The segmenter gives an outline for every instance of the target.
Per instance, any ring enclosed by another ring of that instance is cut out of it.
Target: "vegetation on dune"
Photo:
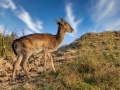
[[[120,90],[120,31],[105,31],[107,32],[93,33],[87,33],[83,35],[79,38],[69,45],[66,45],[66,48],[74,50],[77,50],[78,54],[75,58],[69,60],[58,66],[56,66],[57,70],[56,74],[52,71],[48,72],[44,74],[44,73],[38,74],[40,75],[27,83],[34,85],[33,90]],[[14,88],[11,90],[28,90],[28,87],[20,86],[20,87]],[[70,55],[66,56],[69,57],[69,56]]]
[[[94,59],[94,60],[90,58],[83,59],[84,57],[84,55],[82,59],[80,58],[73,59],[73,61],[72,62],[68,62],[64,64],[59,67],[60,69],[56,72],[58,73],[54,73],[52,72],[48,73],[48,74],[46,78],[47,82],[45,83],[37,84],[41,86],[43,85],[45,89],[47,87],[48,89],[46,90],[110,90],[108,89],[119,90],[120,88],[120,69],[115,67],[112,63],[105,62],[101,62]]]
[[[11,45],[14,39],[17,38],[17,34],[14,32],[12,32],[11,35],[7,34],[3,33],[5,34],[0,33],[0,57],[5,57],[3,56],[11,55],[12,50]]]
[[[94,33],[87,33],[83,35],[83,36],[72,43],[68,46],[66,46],[70,49],[78,50],[79,54],[79,56],[65,63],[58,67],[59,68],[56,74],[51,72],[48,74],[47,80],[48,78],[47,87],[49,87],[50,88],[46,90],[49,90],[51,87],[51,90],[119,90],[120,88],[120,32],[118,31],[110,32],[112,31],[106,31],[108,32]]]

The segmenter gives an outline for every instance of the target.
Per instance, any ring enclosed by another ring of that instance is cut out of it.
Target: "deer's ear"
[[[61,17],[60,19],[60,22],[63,26],[64,22],[64,21]]]
[[[62,25],[61,24],[59,21],[55,20],[55,21],[58,25]]]
[[[55,21],[58,25],[60,22],[56,20]]]

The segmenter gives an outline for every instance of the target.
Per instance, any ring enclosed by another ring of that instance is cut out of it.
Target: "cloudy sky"
[[[99,32],[109,30],[120,30],[120,0],[0,0],[0,33],[2,33],[5,29],[6,31],[6,33],[10,33],[14,31],[16,31],[17,32],[19,37],[23,35],[23,30],[25,34],[25,35],[33,33],[47,33],[56,34],[57,32],[58,25],[54,22],[54,20],[58,20],[61,18],[62,18],[66,21],[74,28],[75,32],[71,34],[67,32],[64,40],[62,44],[68,44],[75,40],[75,39],[80,37],[82,35],[87,32]]]

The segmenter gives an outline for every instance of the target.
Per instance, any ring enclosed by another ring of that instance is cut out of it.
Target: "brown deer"
[[[52,70],[56,72],[54,66],[52,57],[51,52],[55,51],[61,43],[63,40],[66,32],[71,32],[71,34],[74,30],[70,25],[61,18],[60,17],[60,22],[56,20],[55,21],[58,25],[58,31],[56,35],[48,34],[36,33],[38,34],[32,34],[25,36],[22,37],[13,41],[12,46],[13,49],[15,54],[17,55],[17,60],[14,62],[13,67],[12,79],[14,82],[15,78],[15,72],[19,64],[20,65],[21,65],[23,69],[27,75],[28,78],[30,78],[29,73],[28,75],[27,62],[28,60],[31,55],[36,54],[42,51],[44,51],[44,71],[46,71],[46,60],[48,56],[51,60]]]

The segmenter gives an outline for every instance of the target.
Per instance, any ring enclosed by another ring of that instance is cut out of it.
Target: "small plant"
[[[114,46],[113,49],[116,50],[118,49],[118,46]]]
[[[21,86],[20,86],[16,88],[11,89],[14,90],[28,90],[28,89]]]

